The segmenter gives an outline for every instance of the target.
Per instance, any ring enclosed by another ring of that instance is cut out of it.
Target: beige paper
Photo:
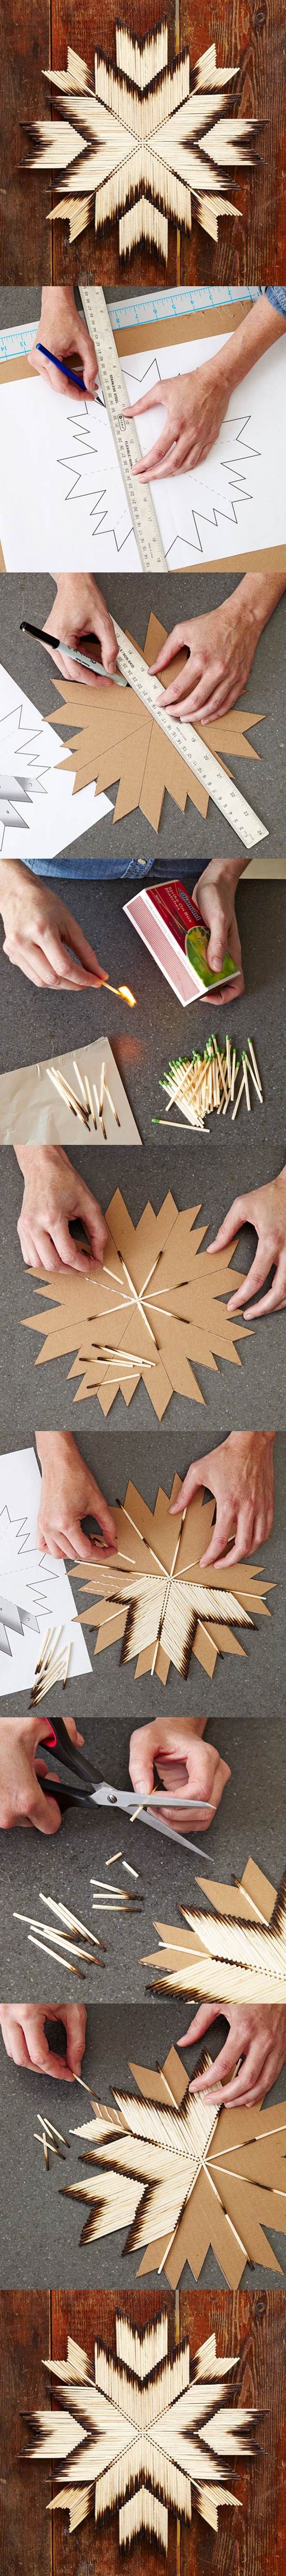
[[[107,1238],[103,1268],[88,1275],[63,1270],[46,1278],[39,1274],[38,1298],[48,1297],[51,1306],[25,1319],[26,1327],[42,1338],[37,1365],[76,1351],[68,1376],[81,1381],[75,1392],[75,1403],[96,1396],[106,1418],[120,1389],[127,1408],[141,1379],[158,1420],[162,1419],[174,1391],[201,1403],[205,1401],[194,1373],[193,1360],[214,1371],[218,1357],[237,1363],[239,1356],[236,1346],[248,1330],[228,1312],[222,1301],[241,1275],[230,1267],[236,1243],[229,1244],[225,1255],[214,1254],[210,1263],[202,1251],[206,1229],[195,1225],[197,1207],[179,1212],[170,1191],[156,1216],[149,1202],[135,1228],[121,1193],[118,1189],[106,1211]],[[209,1507],[207,1539],[213,1516],[213,1504]]]

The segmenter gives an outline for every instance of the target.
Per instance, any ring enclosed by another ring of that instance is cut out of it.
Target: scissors
[[[49,1772],[41,1783],[44,1794],[50,1795],[53,1785],[62,1816],[68,1807],[92,1805],[121,1811],[131,1818],[140,1812],[141,1821],[159,1832],[207,1858],[208,1854],[198,1845],[183,1835],[163,1819],[164,1793],[158,1789],[141,1798],[140,1793],[116,1788],[105,1780],[101,1773],[93,1769],[84,1754],[70,1742],[64,1720],[60,1717],[49,1727],[49,1734],[42,1746],[38,1745],[37,1752],[46,1755],[47,1750],[56,1753],[62,1765],[75,1773],[79,1785],[57,1782],[53,1773]],[[196,1807],[208,1811],[213,1802],[190,1798],[183,1793],[180,1797],[180,1808]],[[171,1791],[166,1797],[166,1807],[169,1803]],[[153,1813],[156,1807],[161,1810],[160,1814]]]

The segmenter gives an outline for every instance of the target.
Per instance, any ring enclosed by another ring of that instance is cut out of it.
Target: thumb
[[[224,907],[217,891],[213,889],[209,894],[210,922],[210,933],[208,945],[208,963],[215,972],[220,972],[223,965],[226,947],[228,926]]]
[[[131,1735],[129,1754],[129,1770],[133,1788],[140,1793],[148,1794],[152,1791],[154,1783],[154,1764],[156,1752],[156,1742],[155,1729],[146,1727]]]
[[[244,1223],[254,1224],[254,1219],[250,1213],[249,1201],[248,1197],[234,1200],[219,1228],[216,1236],[207,1248],[209,1254],[222,1249],[237,1236]]]
[[[104,600],[98,592],[95,596],[94,610],[92,623],[94,632],[100,642],[103,663],[108,670],[114,672],[116,668],[118,648],[112,617],[110,616]]]
[[[82,1219],[88,1235],[91,1254],[96,1263],[102,1263],[104,1251],[108,1238],[108,1230],[103,1213],[98,1203],[93,1197],[88,1188],[83,1184],[79,1191],[78,1214]]]
[[[61,1813],[55,1798],[44,1794],[42,1790],[39,1777],[35,1771],[34,1794],[30,1810],[30,1821],[42,1834],[48,1836],[58,1832],[61,1826]]]
[[[195,1493],[207,1481],[204,1471],[208,1461],[203,1458],[199,1458],[189,1469],[180,1489],[175,1502],[170,1505],[170,1516],[176,1516],[189,1504]]]
[[[193,2041],[202,2038],[206,2031],[217,2018],[219,2007],[216,2005],[212,2007],[204,2003],[198,2010],[187,2030],[185,2034],[181,2036],[178,2042],[179,2047],[189,2044],[193,2044]]]
[[[83,367],[84,384],[87,391],[90,395],[94,394],[95,386],[97,381],[98,371],[96,350],[85,325],[78,316],[77,325],[77,344]]]

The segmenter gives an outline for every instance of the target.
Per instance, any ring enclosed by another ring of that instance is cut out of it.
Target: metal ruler
[[[142,702],[151,716],[156,719],[167,739],[186,762],[246,849],[251,850],[268,835],[268,831],[243,796],[235,783],[221,768],[206,744],[198,735],[190,722],[174,718],[164,703],[164,690],[157,678],[153,677],[141,656],[114,617],[113,621],[118,645],[118,666],[122,676]]]
[[[123,420],[123,406],[126,401],[126,388],[103,290],[99,287],[81,286],[81,296],[87,321],[96,349],[99,376],[109,418],[142,568],[149,573],[167,571],[166,561],[149,486],[134,481],[132,468],[142,457],[135,423]]]
[[[33,344],[39,325],[39,321],[36,316],[35,323],[28,322],[21,325],[0,330],[0,364],[15,358],[29,353]]]
[[[152,290],[148,294],[110,300],[108,308],[113,329],[118,330],[146,325],[198,313],[247,302],[251,305],[259,296],[261,289],[242,286],[235,288],[230,286],[216,287],[205,285],[200,287],[192,286]]]

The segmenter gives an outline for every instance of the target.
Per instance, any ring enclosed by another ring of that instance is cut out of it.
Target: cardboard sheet
[[[0,1078],[0,1145],[31,1143],[104,1147],[108,1145],[140,1145],[141,1140],[109,1040],[105,1035],[90,1042],[88,1046],[78,1048],[75,1041],[74,1051],[5,1073]],[[96,1132],[91,1121],[90,1130],[77,1120],[48,1078],[47,1063],[59,1069],[81,1099],[80,1089],[74,1069],[74,1054],[83,1079],[85,1071],[100,1090],[101,1067],[104,1060],[108,1087],[117,1113],[119,1124],[114,1119],[105,1088],[104,1097],[104,1119],[106,1141],[98,1120]]]
[[[24,358],[0,369],[0,408],[2,472],[0,534],[6,570],[45,570],[47,562],[58,558],[63,570],[140,571],[140,558],[110,425],[102,397],[74,406],[71,387],[61,395],[33,372]],[[282,339],[256,364],[231,399],[219,436],[204,463],[194,472],[151,481],[151,492],[169,569],[226,564],[239,567],[242,554],[256,557],[262,546],[271,550],[286,544],[286,520],[283,425],[285,408],[286,346]],[[215,357],[228,338],[224,317],[213,314],[210,333],[208,316],[186,317],[185,333],[179,340],[175,322],[146,344],[146,330],[128,335],[133,345],[123,352],[123,334],[118,336],[128,401],[150,389],[150,410],[136,421],[142,454],[147,453],[163,427],[165,410],[152,406],[152,387],[164,378],[192,372]],[[213,327],[222,319],[223,329]]]
[[[198,1402],[204,1401],[192,1364],[194,1360],[213,1371],[217,1356],[238,1363],[237,1342],[248,1336],[246,1328],[229,1315],[222,1301],[241,1274],[229,1269],[235,1247],[232,1242],[225,1255],[216,1254],[210,1263],[203,1248],[206,1227],[194,1225],[199,1209],[189,1208],[179,1212],[170,1191],[156,1216],[149,1202],[135,1228],[121,1193],[118,1189],[105,1213],[108,1232],[103,1268],[86,1278],[80,1272],[62,1271],[52,1277],[39,1275],[38,1297],[50,1299],[50,1307],[25,1321],[42,1340],[36,1365],[75,1351],[76,1355],[67,1375],[81,1381],[75,1392],[75,1402],[97,1395],[103,1414],[107,1417],[120,1388],[127,1407],[141,1378],[159,1422],[163,1417],[174,1391]],[[200,1513],[192,1528],[201,1536]],[[213,1504],[207,1508],[212,1526]]]
[[[264,1595],[272,1587],[266,1584],[261,1569],[249,1564],[211,1569],[215,1582],[209,1580],[210,1569],[199,1564],[209,1538],[213,1517],[213,1502],[205,1503],[203,1489],[189,1506],[183,1520],[170,1518],[170,1501],[176,1501],[180,1488],[180,1478],[175,1474],[170,1497],[159,1487],[154,1512],[150,1511],[136,1487],[129,1481],[124,1502],[116,1511],[118,1553],[108,1566],[75,1568],[82,1592],[91,1598],[91,1607],[81,1612],[84,1625],[97,1630],[95,1656],[122,1637],[121,1664],[136,1660],[135,1678],[147,1671],[166,1684],[171,1663],[186,1680],[195,1640],[197,1657],[211,1679],[219,1649],[213,1638],[212,1623],[219,1613],[221,1631],[219,1651],[228,1652],[231,1638],[232,1652],[245,1652],[234,1632],[237,1628],[251,1629],[257,1617],[269,1615]]]
[[[29,867],[29,861],[36,859],[41,867],[41,859],[54,858],[89,829],[111,809],[107,795],[100,795],[96,805],[93,789],[82,787],[76,802],[73,797],[75,773],[66,776],[64,747],[58,731],[42,718],[40,712],[1,664],[0,669],[0,854],[11,859],[18,858]]]
[[[64,1562],[38,1550],[36,1540],[37,1521],[41,1488],[41,1475],[33,1448],[3,1454],[0,1459],[0,1554],[1,1576],[0,1625],[0,1695],[11,1695],[22,1689],[27,1691],[33,1682],[38,1655],[48,1625],[61,1626],[60,1650],[71,1646],[69,1677],[92,1670],[81,1626],[75,1623],[74,1597]]]

